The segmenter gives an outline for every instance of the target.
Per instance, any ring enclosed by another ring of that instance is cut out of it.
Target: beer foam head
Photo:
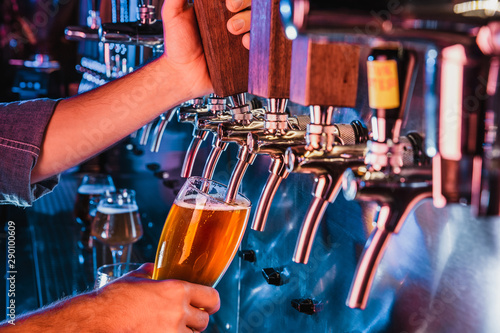
[[[83,184],[85,185],[81,185],[78,189],[78,193],[83,194],[90,194],[88,195],[95,194],[103,194],[107,191],[109,191],[113,192],[116,190],[114,186],[109,185],[89,184]]]
[[[240,201],[236,200],[234,203],[230,204],[215,200],[210,200],[203,196],[189,195],[191,196],[184,197],[182,201],[178,200],[174,201],[176,205],[181,207],[193,209],[198,209],[220,211],[226,211],[246,209],[250,207],[244,201],[240,200]]]
[[[118,206],[114,206],[112,207],[100,204],[97,208],[97,211],[103,214],[108,214],[108,215],[124,213],[138,211],[138,205],[136,204],[130,204]]]

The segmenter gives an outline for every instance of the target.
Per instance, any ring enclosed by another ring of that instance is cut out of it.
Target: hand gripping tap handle
[[[214,87],[214,93],[221,97],[233,96],[247,91],[248,83],[248,62],[249,57],[248,52],[241,43],[241,36],[236,36],[229,33],[226,27],[227,22],[232,15],[227,9],[224,1],[204,0],[194,0],[194,7],[210,76]]]
[[[232,15],[227,9],[223,1],[203,0],[194,0],[194,7],[209,72],[214,88],[214,93],[220,97],[234,97],[233,100],[240,100],[241,94],[247,91],[248,75],[248,52],[243,46],[241,42],[241,37],[230,34],[227,30],[226,26],[227,22]],[[181,175],[183,177],[190,177],[194,161],[201,143],[207,136],[208,132],[195,129],[193,134],[194,138],[189,148],[185,158]],[[216,155],[211,158],[216,158]]]

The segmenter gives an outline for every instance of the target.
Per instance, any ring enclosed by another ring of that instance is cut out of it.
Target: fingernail
[[[245,23],[246,22],[242,19],[236,19],[232,21],[232,25],[233,27],[236,31],[240,30],[244,27]]]
[[[233,0],[232,3],[232,5],[234,10],[238,10],[243,4],[243,0]]]

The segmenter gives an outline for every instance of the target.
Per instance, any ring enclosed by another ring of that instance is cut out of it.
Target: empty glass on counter
[[[199,177],[192,177],[187,179],[177,196],[166,220],[158,247],[153,275],[153,279],[159,280],[166,279],[178,279],[214,287],[225,272],[235,255],[243,237],[249,215],[251,204],[247,198],[240,194],[230,203],[225,202],[227,186],[214,181]]]
[[[89,174],[84,176],[78,188],[73,213],[77,223],[81,224],[81,239],[79,245],[84,248],[88,249],[92,247],[92,240],[90,237],[90,231],[91,223],[96,213],[96,209],[102,195],[108,192],[112,192],[116,191],[113,180],[110,175],[102,174]]]
[[[135,199],[135,191],[128,189],[121,189],[114,193],[106,193],[101,199],[97,207],[96,212],[91,229],[91,235],[100,242],[108,246],[112,253],[113,263],[128,262],[130,253],[131,245],[142,237],[143,231],[138,206]]]
[[[98,289],[111,282],[116,279],[117,279],[130,272],[139,268],[143,264],[139,263],[118,263],[116,264],[111,264],[102,266],[97,269],[97,273],[95,282],[94,289]]]

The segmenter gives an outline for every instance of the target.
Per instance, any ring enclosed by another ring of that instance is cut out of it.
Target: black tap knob
[[[273,285],[280,286],[286,283],[287,281],[286,274],[281,270],[274,268],[265,268],[261,271],[268,284]]]
[[[241,250],[239,253],[239,257],[240,257],[244,260],[250,262],[256,262],[256,255],[255,251],[251,250]]]
[[[291,304],[293,308],[302,313],[304,313],[310,315],[314,314],[321,311],[323,308],[323,302],[312,299],[292,299]]]

